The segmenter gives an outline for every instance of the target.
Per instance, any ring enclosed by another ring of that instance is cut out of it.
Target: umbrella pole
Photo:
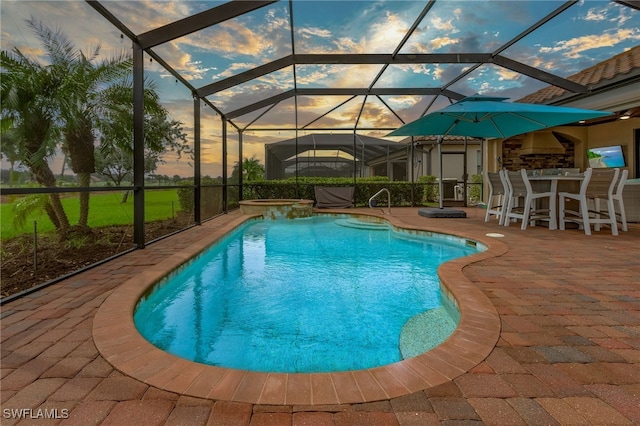
[[[443,159],[442,150],[443,136],[440,136],[438,142],[438,146],[439,168],[439,208],[442,209],[444,208],[443,201]]]
[[[466,212],[462,210],[444,209],[443,186],[443,163],[442,146],[444,138],[444,135],[440,135],[438,139],[439,172],[439,208],[437,209],[432,208],[428,209],[419,209],[419,215],[432,218],[466,218]]]

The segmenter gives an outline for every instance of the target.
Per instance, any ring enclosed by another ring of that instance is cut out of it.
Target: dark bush
[[[315,199],[315,186],[354,186],[353,178],[306,178],[299,178],[297,185],[294,179],[262,181],[243,185],[243,199]],[[370,198],[384,187],[390,191],[392,207],[424,205],[423,193],[433,188],[433,184],[402,182],[391,182],[385,177],[356,178],[355,193],[355,206],[367,206]],[[387,206],[388,200],[385,192],[376,198],[377,206]]]
[[[219,182],[213,179],[203,177],[201,191],[201,218],[209,218],[215,216],[223,212],[222,198],[222,186],[218,186]],[[194,206],[194,185],[193,181],[184,181],[179,184],[185,187],[177,189],[180,208],[186,212],[193,212]]]
[[[434,202],[438,200],[438,196],[439,190],[436,176],[430,175],[426,175],[418,177],[418,183],[421,183],[423,188],[422,194],[423,196],[422,201],[426,203],[427,202]]]

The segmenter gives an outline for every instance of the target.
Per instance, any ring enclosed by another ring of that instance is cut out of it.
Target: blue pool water
[[[320,372],[354,370],[384,365],[401,360],[399,338],[402,327],[409,319],[427,310],[442,311],[437,268],[444,261],[476,252],[478,248],[450,239],[421,236],[415,232],[396,231],[388,227],[353,226],[353,219],[322,215],[310,218],[290,220],[253,220],[237,229],[161,283],[138,304],[133,318],[141,334],[154,345],[175,355],[198,362],[224,367],[256,371],[285,372]],[[433,327],[449,326],[452,333],[456,321],[445,313]]]

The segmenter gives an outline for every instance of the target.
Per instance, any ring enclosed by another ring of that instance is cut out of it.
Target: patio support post
[[[200,99],[194,92],[194,186],[194,221],[197,225],[201,225],[201,207],[202,203],[201,198],[202,191],[201,190],[201,141],[200,124],[201,116]]]
[[[408,162],[409,173],[410,173],[409,177],[411,188],[411,207],[415,207],[416,203],[415,202],[415,184],[414,161],[414,157],[415,153],[414,144],[414,138],[412,135],[410,144],[409,153],[410,160]]]
[[[295,106],[296,113],[295,124],[296,127],[295,132],[295,176],[296,198],[301,198],[300,195],[299,178],[298,180],[299,174],[299,153],[298,140],[299,132],[298,134],[297,113],[297,100]]]
[[[317,148],[315,138],[312,133],[311,138],[312,136],[313,148],[313,159],[314,157],[313,171],[318,170],[317,167]]]
[[[296,193],[296,198],[300,198],[300,190],[298,178],[299,174],[298,139],[299,135],[298,108],[298,96],[294,96],[294,110],[295,132],[295,171]],[[295,54],[296,53],[295,49],[296,43],[295,44],[294,30],[295,28],[293,20],[294,15],[293,10],[293,1],[289,0],[289,13],[290,35],[292,59],[292,66],[294,89],[293,88],[294,94],[298,90],[296,69]],[[314,162],[316,153],[314,149]],[[307,166],[307,174],[309,170]],[[283,175],[285,174],[283,170]]]
[[[464,152],[463,159],[464,157],[463,172],[463,205],[464,207],[468,207],[467,202],[468,197],[467,196],[467,186],[468,176],[467,161],[467,157],[468,141],[466,136],[465,135],[464,142]]]
[[[299,182],[298,178],[299,174],[299,154],[298,139],[297,118],[296,120],[295,141],[295,180],[296,194],[296,198],[299,198]],[[297,106],[296,109],[297,111]]]
[[[243,154],[243,130],[238,128],[238,153],[239,161],[238,192],[239,190],[238,197],[239,201],[243,200],[243,184],[244,178],[243,180],[244,175]]]
[[[357,152],[356,135],[356,131],[354,128],[353,137],[353,156],[352,154],[353,160],[353,165],[354,169],[353,176],[353,180],[354,188],[357,188],[356,181],[357,183]]]
[[[223,212],[228,214],[228,194],[227,167],[227,122],[225,117],[221,115],[222,123],[222,168],[223,202]]]
[[[389,145],[386,145],[387,152],[386,155],[386,162],[387,172],[387,176],[391,181],[395,180],[393,178],[393,168],[391,164],[390,157]]]
[[[134,41],[133,44],[133,166],[134,200],[134,242],[139,249],[145,248],[145,183],[144,179],[145,175],[144,166],[145,162],[144,153],[144,52],[140,44]]]
[[[444,208],[443,197],[443,162],[442,147],[444,136],[438,136],[438,146],[439,168],[439,181],[438,185],[439,189],[439,208],[442,209]]]
[[[485,155],[488,155],[486,151],[485,151],[488,147],[487,138],[482,138],[480,148],[481,155],[480,156],[480,173],[484,178],[485,172],[484,174],[485,168]],[[485,182],[483,177],[481,188],[480,202],[484,202],[484,196],[485,192],[484,188]]]
[[[365,147],[364,142],[363,140],[359,138],[357,134],[355,134],[357,140],[359,140],[362,148],[361,151],[361,159],[359,176],[361,177],[365,177],[364,171],[365,167]],[[354,132],[356,131],[354,128]]]

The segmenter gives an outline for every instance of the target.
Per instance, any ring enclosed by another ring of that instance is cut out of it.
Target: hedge
[[[396,207],[421,206],[437,202],[439,193],[437,180],[435,176],[420,176],[417,183],[412,183],[404,181],[390,181],[385,177],[369,177],[356,179],[355,190],[355,203],[357,207],[368,206],[369,198],[384,188],[388,188],[391,196],[391,204]],[[242,199],[248,200],[255,199],[308,199],[315,200],[315,186],[354,186],[354,178],[317,178],[303,177],[298,179],[273,180],[244,183],[243,188]],[[222,186],[205,186],[219,184],[219,182],[203,182],[202,193],[202,218],[210,217],[223,212],[222,199]],[[186,211],[192,211],[194,206],[192,182],[182,182],[189,187],[178,189],[178,195],[181,208]],[[480,201],[482,188],[480,175],[473,175],[470,187],[470,199]],[[228,208],[232,209],[238,206],[238,186],[227,186]],[[376,206],[387,207],[387,194],[382,194],[376,198]]]
[[[437,197],[437,184],[432,182],[422,183],[413,183],[400,181],[392,182],[386,178],[376,179],[364,178],[356,180],[354,197],[356,206],[368,206],[369,198],[385,187],[390,191],[392,207],[424,205],[428,202],[432,203],[433,199],[427,198],[424,194],[432,194],[435,185],[435,193]],[[346,178],[314,179],[299,179],[298,183],[291,180],[278,180],[248,183],[243,185],[243,199],[276,199],[280,198],[289,199],[310,199],[315,200],[314,186],[353,186],[353,179]],[[387,194],[382,194],[375,199],[378,206],[387,206]]]

